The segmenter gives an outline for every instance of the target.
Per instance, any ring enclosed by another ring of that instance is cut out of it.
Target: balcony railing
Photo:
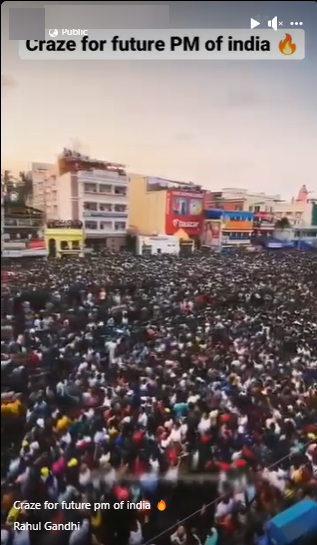
[[[81,221],[77,220],[70,220],[66,221],[60,220],[48,220],[46,226],[47,228],[56,229],[81,229],[83,228],[83,224]]]
[[[123,192],[116,192],[113,188],[109,188],[109,190],[105,190],[104,187],[99,187],[98,185],[94,186],[87,186],[85,183],[83,190],[84,194],[103,196],[110,197],[128,197],[127,191]]]
[[[254,228],[259,229],[274,229],[275,224],[274,222],[270,222],[268,221],[255,219],[253,223]]]
[[[41,227],[44,223],[40,220],[30,219],[15,219],[4,216],[4,226],[8,228],[13,228],[26,227],[37,228]]]
[[[98,211],[86,210],[82,213],[84,217],[88,217],[113,218],[126,218],[128,214],[126,210],[126,212],[106,211]]]
[[[121,171],[111,170],[102,171],[104,170],[94,170],[88,171],[78,171],[78,177],[79,181],[91,180],[91,181],[95,180],[99,182],[109,183],[113,182],[115,183],[117,182],[128,183],[128,178],[125,172]]]
[[[86,223],[85,221],[85,232],[90,234],[93,233],[100,235],[104,235],[107,233],[116,234],[125,233],[127,228],[125,224],[123,225],[119,225],[114,222],[109,222],[109,225],[107,222],[101,223],[103,222],[91,222],[87,221]]]

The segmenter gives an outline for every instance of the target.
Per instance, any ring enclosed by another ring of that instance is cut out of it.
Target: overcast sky
[[[177,180],[198,182],[210,189],[225,187],[244,187],[250,190],[280,193],[287,198],[297,193],[303,183],[317,194],[316,156],[317,142],[317,110],[316,106],[317,68],[316,48],[317,3],[312,1],[292,2],[164,2],[170,6],[170,28],[249,28],[251,17],[262,19],[262,29],[275,14],[287,27],[290,21],[302,21],[306,34],[306,60],[294,62],[269,61],[183,62],[108,62],[104,61],[50,62],[21,61],[18,57],[17,42],[9,41],[8,32],[9,7],[40,7],[43,2],[6,2],[2,6],[2,168],[13,170],[27,169],[32,161],[54,162],[56,155],[74,140],[79,142],[83,151],[96,157],[126,164],[130,171]],[[58,1],[45,4],[64,4]],[[65,2],[76,5],[82,2]]]

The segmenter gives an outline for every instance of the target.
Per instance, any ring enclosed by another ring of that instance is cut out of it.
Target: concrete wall
[[[147,219],[146,206],[146,177],[140,175],[134,174],[130,175],[129,191],[129,195],[128,224],[129,228],[137,229],[140,233],[145,228]]]
[[[71,174],[69,173],[64,174],[64,175],[57,177],[56,181],[57,197],[58,219],[68,221],[72,219],[72,207],[71,184]]]
[[[152,191],[147,191],[147,177],[138,175],[131,175],[129,189],[129,205],[128,220],[129,228],[135,230],[138,234],[152,235],[165,233],[166,203],[166,190]]]
[[[180,251],[180,241],[176,237],[170,236],[163,237],[161,236],[156,237],[142,236],[137,236],[137,251],[138,255],[142,255],[142,251],[143,245],[150,246],[152,255],[163,254],[169,254],[178,255]]]
[[[146,205],[145,214],[146,222],[143,229],[142,233],[152,235],[161,234],[165,234],[166,212],[166,199],[167,191],[162,190],[155,192],[148,192],[146,196]]]

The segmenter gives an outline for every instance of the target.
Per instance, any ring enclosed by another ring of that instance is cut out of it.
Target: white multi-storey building
[[[51,178],[51,173],[54,168],[53,164],[46,163],[32,162],[30,174],[32,179],[32,206],[40,210],[47,212],[46,207],[46,197],[48,190],[48,185],[47,180]]]
[[[125,172],[119,172],[114,168],[106,171],[99,170],[81,171],[77,173],[79,218],[83,223],[87,240],[91,239],[105,239],[110,248],[117,249],[124,245],[126,236],[128,216],[128,178]]]
[[[65,150],[59,157],[57,166],[46,173],[44,179],[38,182],[39,188],[33,192],[37,197],[36,201],[39,208],[45,211],[47,219],[67,221],[72,220],[81,221],[85,230],[86,246],[107,247],[114,250],[118,250],[125,245],[128,216],[128,190],[129,180],[123,165],[97,160],[69,150]]]

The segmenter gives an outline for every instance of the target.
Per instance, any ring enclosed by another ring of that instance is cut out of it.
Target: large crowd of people
[[[265,526],[269,518],[300,499],[317,497],[317,259],[315,253],[194,254],[185,258],[168,256],[136,257],[124,252],[93,257],[8,262],[2,286],[1,385],[1,545],[38,545],[44,538],[47,545],[243,545],[265,544]],[[18,502],[39,503],[39,510]],[[165,510],[156,507],[163,500]]]

